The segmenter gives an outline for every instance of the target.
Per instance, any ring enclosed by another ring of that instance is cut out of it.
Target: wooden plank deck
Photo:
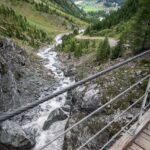
[[[127,132],[109,149],[112,150],[150,150],[150,109],[149,109],[142,118],[142,122],[141,123],[138,127],[136,122],[130,129],[134,129],[136,128],[137,126],[136,132],[135,133],[134,135],[131,134]]]
[[[136,137],[136,139],[132,142],[134,143],[130,146],[129,147],[127,150],[129,149],[134,150],[150,150],[150,135],[149,135],[143,131]],[[147,126],[146,128],[149,132],[150,130],[150,128],[149,130]],[[150,125],[150,124],[148,125],[149,127]]]

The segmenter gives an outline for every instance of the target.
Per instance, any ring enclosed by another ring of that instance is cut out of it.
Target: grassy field
[[[86,12],[93,12],[102,11],[106,9],[108,9],[108,7],[104,6],[104,3],[102,2],[97,3],[97,0],[86,1],[82,0],[75,3]],[[114,10],[114,7],[109,7],[110,11],[111,9]]]
[[[104,10],[105,7],[104,7],[103,3],[97,4],[93,2],[92,2],[85,4],[83,7],[84,11],[89,12],[94,12],[102,10]]]

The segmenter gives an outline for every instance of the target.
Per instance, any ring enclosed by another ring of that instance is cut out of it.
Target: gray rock
[[[62,110],[66,112],[70,112],[70,106],[68,105],[66,105],[62,107]]]
[[[75,67],[72,65],[70,65],[64,69],[64,75],[67,77],[74,76],[75,74]]]
[[[81,110],[81,109],[87,111],[92,111],[99,107],[100,105],[101,107],[101,95],[99,94],[99,90],[94,89],[95,87],[94,85],[92,89],[91,87],[93,86],[89,86],[89,88],[85,88],[84,86],[82,87],[76,88],[75,90],[71,91],[72,98],[72,102],[73,104],[75,103],[77,108]]]
[[[34,142],[36,137],[40,135],[39,129],[38,128],[33,126],[34,127],[25,128],[24,130],[25,132],[28,136],[34,145],[33,141]]]
[[[59,109],[59,108],[51,112],[46,122],[44,123],[43,130],[48,130],[52,124],[58,121],[65,120],[67,117],[67,115],[63,113],[61,109]]]
[[[32,138],[32,141],[30,137],[28,137],[24,130],[17,124],[14,122],[10,121],[6,121],[1,124],[0,131],[0,143],[4,146],[2,147],[6,147],[10,150],[28,150],[26,149],[30,150],[35,144],[35,141],[33,139],[35,138]]]
[[[127,117],[127,119],[131,119],[135,116],[132,114],[128,114]]]

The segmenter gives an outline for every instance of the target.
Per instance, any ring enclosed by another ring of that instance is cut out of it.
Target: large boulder
[[[97,89],[96,88],[97,85],[95,84],[96,85],[82,86],[81,86],[77,88],[69,93],[69,97],[72,97],[72,105],[74,106],[75,103],[75,107],[74,108],[81,111],[85,111],[90,112],[96,109],[101,106],[101,95],[99,90]]]
[[[47,121],[44,123],[43,130],[48,130],[52,124],[58,121],[60,121],[64,120],[68,117],[63,111],[63,109],[62,111],[59,107],[58,109],[56,109],[50,113],[50,115],[48,117]]]
[[[35,145],[35,141],[34,138],[32,138],[28,136],[27,136],[26,132],[22,129],[23,128],[14,122],[10,121],[5,121],[7,122],[3,122],[0,127],[0,149],[13,150],[29,150]]]

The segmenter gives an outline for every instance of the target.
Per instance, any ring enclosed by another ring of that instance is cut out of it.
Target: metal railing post
[[[143,99],[142,105],[140,111],[137,123],[135,127],[135,128],[130,129],[129,128],[128,133],[133,136],[134,134],[135,136],[138,127],[141,123],[142,121],[142,117],[145,111],[145,108],[149,93],[150,93],[150,78],[149,76],[147,87],[144,95],[145,95]]]
[[[144,113],[146,104],[150,90],[150,77],[149,79],[145,93],[145,98],[144,96],[143,102],[141,108],[139,117],[137,125],[141,124],[142,120],[142,117]]]

